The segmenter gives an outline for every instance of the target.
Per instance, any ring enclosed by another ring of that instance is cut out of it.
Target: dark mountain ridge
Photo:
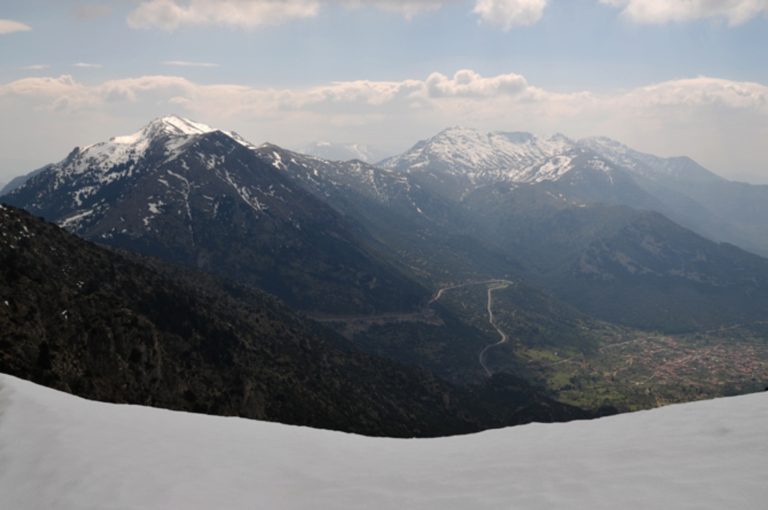
[[[0,371],[90,398],[224,415],[232,415],[369,434],[410,437],[455,434],[535,420],[546,421],[588,417],[587,413],[555,402],[512,375],[494,379],[484,387],[464,389],[451,386],[427,372],[360,353],[347,341],[293,313],[270,297],[246,287],[178,269],[169,270],[161,263],[148,264],[142,259],[118,254],[77,238],[18,209],[0,205]]]

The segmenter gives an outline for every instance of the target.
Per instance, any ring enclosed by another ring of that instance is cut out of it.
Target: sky
[[[726,178],[756,183],[768,183],[768,0],[118,0],[108,1],[30,0],[0,4],[0,182],[62,158],[74,148],[134,132],[156,117],[174,113],[226,130],[234,130],[255,144],[268,141],[293,149],[318,141],[367,144],[383,154],[395,154],[449,126],[461,125],[482,130],[529,131],[544,137],[559,132],[573,138],[600,135],[612,137],[640,150],[664,156],[688,155]]]

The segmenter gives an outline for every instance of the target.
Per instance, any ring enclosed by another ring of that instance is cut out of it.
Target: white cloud
[[[27,24],[12,20],[6,19],[0,19],[0,35],[15,33],[15,32],[28,31],[32,28]]]
[[[425,85],[429,96],[434,98],[445,97],[460,97],[475,98],[490,97],[502,95],[520,95],[531,90],[524,76],[513,74],[508,74],[485,78],[471,70],[460,70],[451,78],[439,73],[433,73],[427,78]]]
[[[248,29],[283,23],[293,20],[315,17],[323,7],[337,5],[350,9],[371,8],[398,13],[409,20],[419,14],[440,9],[446,5],[468,3],[468,0],[144,0],[128,15],[128,24],[133,28],[158,28],[171,31],[184,26],[223,26]],[[474,0],[474,11],[483,23],[508,30],[516,26],[531,25],[540,20],[548,0]]]
[[[505,30],[509,30],[515,27],[536,24],[542,17],[547,4],[547,0],[477,0],[473,12],[479,16],[481,21],[490,25],[498,26]]]
[[[291,89],[259,88],[233,84],[202,85],[180,76],[157,75],[111,80],[95,85],[83,85],[68,74],[57,77],[28,77],[0,86],[0,95],[34,99],[39,106],[45,106],[47,101],[65,100],[71,106],[160,100],[165,103],[184,104],[201,113],[236,117],[240,111],[276,114],[316,111],[366,115],[372,111],[387,114],[416,109],[445,110],[460,104],[469,105],[478,115],[485,111],[494,112],[501,119],[506,119],[511,110],[499,107],[544,111],[563,118],[584,113],[608,112],[620,108],[657,114],[666,112],[699,111],[709,108],[750,111],[768,115],[768,87],[762,84],[705,77],[668,81],[637,88],[623,93],[599,95],[583,91],[567,93],[549,91],[529,84],[524,76],[512,73],[485,77],[472,70],[459,70],[452,76],[434,72],[422,80],[382,81],[361,80],[333,82],[312,87]],[[230,105],[222,110],[221,105]]]
[[[373,8],[400,13],[408,20],[421,13],[437,10],[448,4],[460,4],[463,0],[144,0],[128,15],[128,24],[134,28],[156,28],[171,30],[184,26],[225,26],[248,29],[283,23],[293,20],[315,17],[325,5],[340,5],[347,8]],[[622,9],[622,13],[637,22],[650,23],[678,22],[706,18],[724,18],[732,25],[737,25],[768,11],[768,0],[598,0],[601,3]],[[516,27],[532,25],[540,21],[548,4],[548,0],[474,0],[473,12],[483,24],[509,30]],[[18,28],[15,30],[30,29],[25,25],[5,20],[27,28]],[[2,30],[3,20],[0,20],[0,34]]]
[[[743,23],[761,14],[768,13],[768,0],[600,0],[601,3],[618,7],[623,7],[623,14],[638,22],[653,23],[680,22],[704,18],[725,18],[731,26]]]
[[[451,3],[456,3],[456,0],[357,0],[336,0],[337,3],[349,8],[374,7],[386,11],[397,12],[409,20],[419,14],[440,9],[443,5]]]
[[[219,65],[215,63],[193,61],[175,60],[161,62],[165,65],[173,67],[189,67],[208,68],[212,68],[219,67]]]
[[[184,3],[179,0],[146,0],[128,15],[128,24],[133,28],[157,28],[172,30],[185,25],[218,25],[249,29],[265,25],[278,24],[289,20],[314,17],[319,9],[319,2],[315,0],[190,0]]]
[[[422,79],[391,81],[362,80],[333,82],[302,88],[258,88],[235,84],[201,84],[179,76],[156,75],[106,81],[95,85],[85,85],[66,75],[58,77],[31,77],[0,85],[0,109],[16,119],[37,119],[28,127],[14,125],[14,130],[0,139],[0,152],[14,153],[41,124],[62,126],[57,135],[72,145],[101,139],[78,139],[80,127],[94,133],[94,126],[109,126],[121,120],[134,127],[149,119],[168,112],[179,112],[206,123],[238,131],[256,143],[266,140],[293,147],[317,139],[346,139],[397,151],[447,126],[461,124],[491,130],[525,130],[545,134],[561,131],[573,137],[606,134],[648,151],[671,155],[689,154],[727,175],[742,176],[763,171],[768,155],[768,85],[701,77],[661,82],[623,92],[595,93],[586,91],[556,92],[532,85],[523,76],[512,73],[485,77],[472,70],[461,70],[449,76],[435,72]],[[121,127],[100,134],[102,138],[123,132]],[[64,153],[67,144],[60,142]]]
[[[32,77],[20,79],[0,87],[0,98],[24,100],[20,103],[23,107],[43,111],[70,111],[84,106],[88,103],[96,103],[97,99],[89,88],[75,81],[71,75],[63,75],[59,77]],[[8,106],[13,106],[13,102]]]
[[[203,85],[179,76],[153,75],[111,80],[94,85],[82,84],[69,75],[54,77],[28,77],[0,86],[0,95],[33,98],[41,107],[48,100],[65,98],[69,104],[105,104],[118,101],[141,102],[149,94],[177,104],[188,104],[201,112],[223,114],[218,108],[222,103],[232,103],[232,108],[225,114],[235,116],[241,109],[273,113],[316,110],[331,111],[339,109],[364,115],[375,109],[385,114],[391,110],[420,108],[439,109],[448,104],[471,104],[476,111],[495,111],[500,118],[506,118],[509,111],[498,109],[500,105],[522,108],[560,108],[557,113],[564,117],[579,113],[612,110],[618,106],[649,112],[700,110],[712,107],[734,110],[747,110],[768,115],[768,87],[764,84],[703,77],[666,81],[615,94],[595,94],[584,91],[566,93],[550,91],[530,85],[524,76],[512,73],[486,77],[472,70],[458,70],[452,77],[433,72],[424,79],[411,79],[399,81],[374,81],[370,80],[340,81],[311,87],[290,89],[258,88],[234,84]]]
[[[624,95],[622,99],[638,108],[661,108],[674,107],[684,109],[711,107],[723,107],[735,110],[751,110],[768,114],[768,87],[759,83],[749,82],[739,82],[708,77],[697,78],[668,81],[639,88]]]
[[[77,68],[88,69],[96,69],[104,67],[100,64],[92,63],[79,62],[72,65]]]
[[[34,65],[29,65],[21,67],[20,69],[23,70],[36,71],[45,70],[49,68],[50,68],[50,66],[46,64],[32,64]]]
[[[315,17],[323,5],[340,5],[347,8],[357,8],[370,7],[398,13],[409,19],[421,13],[436,10],[446,4],[459,2],[461,0],[185,0],[144,0],[128,17],[128,24],[134,28],[157,28],[172,30],[187,25],[214,25],[244,28],[254,28],[265,25],[278,24],[297,19]]]

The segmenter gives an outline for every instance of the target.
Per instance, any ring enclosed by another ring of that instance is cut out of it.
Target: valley
[[[403,323],[418,322],[440,328],[446,327],[430,306],[438,301],[442,303],[482,333],[488,344],[467,360],[465,370],[472,372],[471,365],[476,361],[486,377],[491,377],[495,371],[527,374],[532,380],[546,388],[559,400],[586,409],[612,408],[627,412],[670,404],[759,391],[768,386],[768,329],[763,321],[688,334],[671,335],[657,332],[647,332],[603,323],[591,324],[589,332],[591,343],[575,349],[572,343],[557,337],[557,327],[549,332],[540,331],[542,324],[535,325],[536,332],[527,331],[510,300],[504,300],[504,291],[515,282],[504,280],[488,280],[443,286],[435,292],[428,308],[421,313],[401,316],[339,317],[327,320],[329,324],[353,340],[371,328],[385,329],[388,336],[408,333]]]
[[[0,510],[765,510],[768,499],[768,129],[768,0],[40,0],[2,2],[0,24]]]
[[[603,323],[590,325],[590,334],[596,343],[575,350],[572,343],[540,339],[520,327],[518,316],[510,300],[505,301],[502,290],[495,308],[499,323],[511,332],[515,345],[495,351],[497,367],[520,370],[521,364],[530,376],[551,391],[559,400],[590,409],[597,409],[604,406],[624,410],[645,409],[668,404],[759,391],[768,386],[768,341],[764,322],[758,321],[748,326],[741,325],[715,330],[673,335],[650,331],[644,331]]]
[[[576,356],[566,361],[543,363],[539,360],[547,355],[540,352],[530,353],[542,374],[542,380],[562,401],[591,408],[602,405],[610,405],[620,409],[635,410],[682,402],[760,391],[768,386],[768,343],[763,336],[735,332],[730,334],[673,336],[657,334],[638,334],[636,339],[616,344],[607,344],[600,349],[598,354],[590,356]]]
[[[237,135],[174,115],[155,119],[135,133],[74,150],[64,159],[16,180],[2,200],[60,225],[71,233],[121,253],[134,253],[213,278],[230,301],[265,306],[245,289],[271,294],[296,315],[308,333],[330,341],[334,348],[393,364],[384,371],[406,370],[411,390],[421,386],[429,403],[408,426],[418,434],[430,434],[426,425],[441,413],[453,416],[449,430],[468,430],[532,419],[558,419],[639,409],[760,389],[767,379],[768,352],[761,320],[768,309],[768,260],[731,245],[715,242],[667,218],[658,186],[672,178],[720,182],[704,169],[680,159],[653,158],[604,139],[573,140],[561,135],[544,139],[525,133],[483,133],[465,128],[449,128],[398,156],[373,165],[359,160],[334,161],[292,152],[270,143],[258,146]],[[299,419],[290,406],[275,402],[276,415],[253,406],[251,379],[262,375],[242,373],[244,403],[222,402],[216,393],[207,404],[166,396],[173,405],[289,420]],[[310,382],[328,367],[311,366],[304,376],[294,353],[292,382],[301,392],[332,391]],[[310,422],[362,430],[408,432],[392,423],[375,426],[366,419],[351,425],[317,415]],[[50,383],[89,395],[107,395],[86,385],[88,371],[77,370],[74,384],[53,377]],[[359,376],[341,354],[326,355],[340,363],[336,385]],[[379,388],[380,378],[371,372],[361,376],[382,395],[398,388]],[[42,378],[41,368],[18,365],[12,370]],[[129,399],[152,399],[145,387]],[[398,408],[405,405],[398,390],[391,397]],[[285,398],[283,390],[256,399]],[[46,348],[43,366],[55,355]],[[448,405],[434,400],[441,391]],[[372,415],[383,415],[366,401]]]

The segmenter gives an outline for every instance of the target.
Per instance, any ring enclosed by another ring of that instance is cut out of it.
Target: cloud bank
[[[723,18],[732,26],[741,24],[761,14],[768,13],[768,0],[600,0],[601,3],[623,8],[622,13],[634,21],[645,23],[655,23],[682,22],[705,18]]]
[[[214,68],[219,67],[219,64],[208,62],[193,61],[177,60],[171,60],[167,61],[163,61],[162,64],[167,66],[176,67],[206,68]]]
[[[133,28],[160,28],[166,30],[173,30],[186,25],[213,25],[228,26],[247,29],[267,25],[278,24],[289,20],[314,17],[319,11],[319,2],[315,0],[194,0],[184,3],[174,0],[149,0],[141,3],[128,17],[128,24]]]
[[[0,19],[0,35],[2,35],[31,30],[31,27],[27,24],[12,20],[6,19]]]
[[[768,85],[704,77],[666,81],[615,93],[595,93],[587,91],[557,92],[533,85],[522,75],[511,73],[486,77],[472,70],[460,70],[452,75],[432,73],[423,78],[394,81],[363,80],[332,82],[304,88],[260,88],[237,84],[201,84],[181,76],[151,75],[85,84],[68,75],[53,77],[29,77],[0,85],[0,109],[22,122],[0,138],[0,152],[18,151],[42,124],[55,131],[51,136],[51,147],[60,151],[45,160],[56,160],[72,146],[133,130],[149,119],[173,111],[222,128],[234,129],[255,142],[268,140],[291,147],[320,139],[353,140],[395,152],[447,126],[461,124],[488,130],[522,130],[545,134],[561,131],[575,137],[603,134],[623,140],[643,150],[670,155],[689,154],[720,172],[738,177],[758,176],[765,171],[764,163],[768,158]],[[81,139],[89,130],[93,131],[93,140]],[[39,145],[29,151],[41,151]]]
[[[324,7],[337,5],[347,8],[373,8],[398,13],[409,19],[423,13],[436,10],[448,5],[469,4],[481,24],[506,30],[535,24],[542,19],[549,0],[265,0],[144,0],[128,15],[128,25],[139,29],[158,28],[171,31],[186,26],[225,26],[246,29],[254,29],[262,26],[280,24],[294,20],[311,18],[318,15]],[[596,0],[600,3],[621,9],[622,14],[632,20],[641,23],[683,22],[707,18],[718,18],[726,20],[730,26],[736,26],[768,12],[768,0]]]
[[[517,26],[531,25],[537,23],[542,17],[548,0],[478,0],[474,8],[473,12],[477,14],[482,22],[491,25],[498,26],[505,30],[509,30]]]
[[[128,15],[128,23],[131,27],[139,29],[158,28],[171,31],[186,26],[226,26],[245,29],[252,29],[266,25],[271,25],[317,16],[323,7],[336,5],[348,8],[360,8],[369,7],[400,14],[408,20],[421,13],[437,10],[446,5],[466,3],[459,0],[145,0]],[[534,24],[541,19],[548,0],[475,0],[473,11],[482,23],[508,30],[514,27]]]

